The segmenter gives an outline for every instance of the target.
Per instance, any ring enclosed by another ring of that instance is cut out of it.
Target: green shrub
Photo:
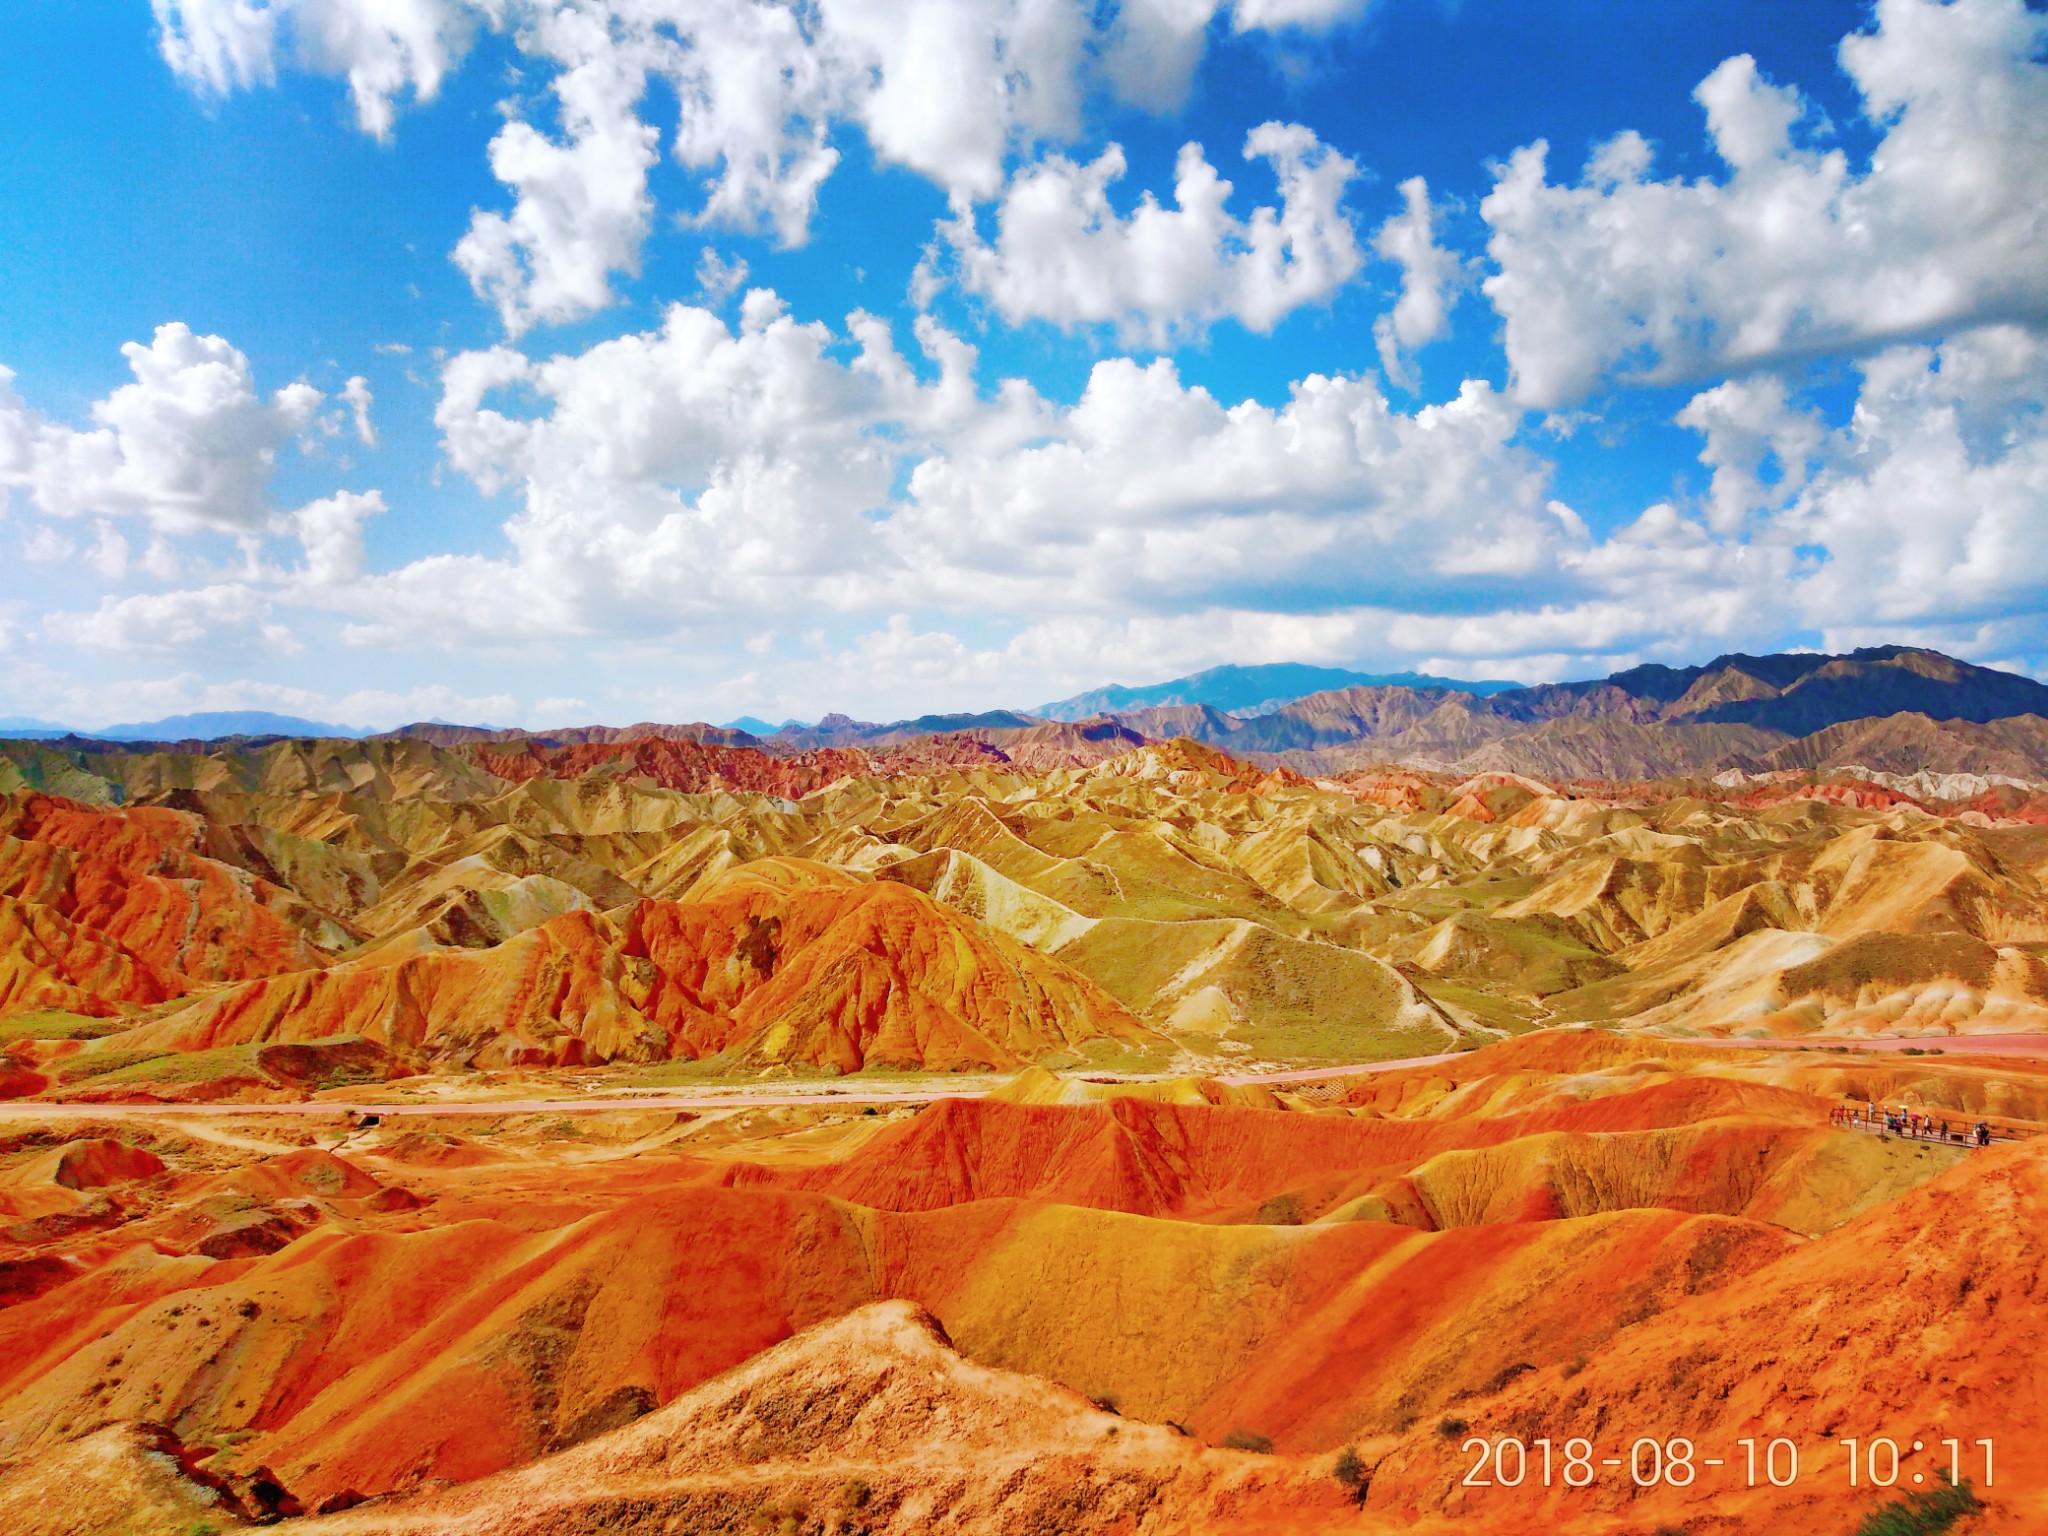
[[[1856,1536],[1942,1536],[1961,1518],[1980,1509],[1982,1505],[1969,1481],[1958,1484],[1943,1484],[1933,1489],[1908,1494],[1875,1510],[1857,1527]]]
[[[1449,1439],[1464,1435],[1470,1427],[1468,1421],[1455,1417],[1446,1417],[1438,1424],[1438,1432],[1441,1437]]]
[[[1227,1448],[1270,1455],[1275,1446],[1270,1438],[1239,1428],[1235,1428],[1224,1437],[1222,1444]]]
[[[1369,1489],[1369,1478],[1354,1448],[1346,1445],[1340,1453],[1333,1468],[1333,1476],[1346,1489],[1354,1503],[1363,1505]]]

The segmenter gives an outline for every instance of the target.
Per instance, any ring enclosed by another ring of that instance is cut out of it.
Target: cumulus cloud
[[[304,382],[285,385],[266,398],[258,394],[247,358],[221,337],[196,335],[181,322],[159,326],[150,344],[128,343],[121,349],[135,378],[90,407],[96,427],[78,430],[46,419],[28,409],[0,378],[0,484],[25,489],[34,505],[54,516],[137,517],[166,534],[208,530],[239,535],[259,534],[270,521],[267,491],[278,449],[307,428],[324,397]]]
[[[1122,149],[1114,144],[1085,166],[1054,154],[1020,170],[1011,180],[995,210],[996,238],[984,242],[971,209],[960,205],[940,230],[954,252],[961,288],[989,300],[1009,323],[1040,319],[1064,326],[1109,322],[1158,344],[1227,316],[1266,333],[1293,309],[1325,299],[1359,270],[1362,256],[1341,199],[1357,167],[1300,125],[1270,122],[1250,131],[1243,157],[1270,162],[1279,181],[1280,207],[1262,206],[1242,221],[1225,209],[1233,189],[1192,142],[1179,151],[1171,210],[1146,193],[1128,216],[1116,213],[1107,193],[1127,169]]]
[[[313,587],[334,587],[363,576],[366,566],[362,527],[368,519],[387,511],[381,491],[359,494],[343,492],[306,504],[290,516],[291,527],[304,553],[303,579]]]
[[[1772,378],[1732,381],[1693,397],[1677,419],[1706,439],[1700,458],[1714,470],[1710,491],[1698,509],[1660,501],[1613,534],[1566,557],[1578,593],[1467,615],[1404,614],[1387,635],[1404,650],[1506,658],[1522,653],[1668,654],[1674,646],[1712,638],[1730,646],[1782,644],[1789,626],[1818,632],[1834,647],[1905,638],[1996,658],[2003,647],[2048,648],[2048,555],[2039,536],[2040,507],[2048,504],[2048,339],[2017,326],[1973,330],[1936,346],[1898,346],[1865,360],[1855,408],[1839,427]]]
[[[96,610],[84,613],[54,613],[46,617],[43,628],[53,639],[85,649],[112,652],[215,652],[262,645],[274,653],[292,654],[300,648],[287,627],[271,623],[268,599],[245,583],[222,583],[198,589],[104,598]]]
[[[788,602],[833,601],[865,578],[874,533],[868,515],[885,507],[902,440],[932,431],[972,399],[972,350],[929,325],[919,337],[935,380],[920,381],[879,320],[856,314],[849,325],[859,351],[847,362],[830,354],[843,340],[821,324],[796,322],[771,292],[757,289],[746,297],[737,329],[702,308],[673,306],[659,331],[624,336],[539,364],[506,347],[456,356],[445,371],[438,419],[449,463],[488,490],[516,490],[521,508],[506,526],[512,561],[443,556],[368,580],[356,589],[367,616],[353,637],[366,644],[414,630],[450,636],[450,593],[474,593],[475,605],[457,603],[484,633],[509,598],[530,633],[657,632]],[[543,406],[539,414],[511,415],[499,402],[515,389]],[[1006,410],[998,405],[975,425],[986,433]]]
[[[1310,375],[1277,410],[1249,401],[1228,405],[1181,381],[1172,362],[1116,359],[1097,364],[1079,402],[1058,416],[1047,437],[995,452],[949,452],[927,457],[910,475],[908,502],[883,527],[902,560],[950,603],[971,608],[977,592],[1011,613],[1051,601],[1068,610],[1120,611],[1208,604],[1309,609],[1383,600],[1463,601],[1552,564],[1561,526],[1544,508],[1547,465],[1513,443],[1520,415],[1482,382],[1469,381],[1454,400],[1407,415],[1392,409],[1371,379]]]
[[[1676,494],[1602,534],[1557,498],[1515,403],[1480,381],[1440,403],[1397,409],[1373,376],[1307,375],[1277,404],[1222,399],[1183,379],[1171,360],[1104,359],[1071,405],[1048,400],[1020,380],[982,380],[975,349],[925,316],[905,350],[884,321],[858,312],[837,328],[795,317],[776,294],[752,290],[733,319],[675,305],[659,327],[544,360],[503,345],[448,359],[437,416],[449,469],[510,500],[503,553],[448,553],[376,570],[363,531],[387,504],[378,492],[334,493],[287,513],[241,511],[230,525],[270,540],[232,572],[192,561],[177,590],[117,594],[39,624],[43,639],[105,657],[289,652],[320,625],[363,647],[530,648],[556,639],[712,651],[805,614],[827,629],[800,660],[764,645],[746,669],[783,686],[802,671],[810,707],[902,691],[1027,702],[1103,678],[1162,674],[1227,660],[1426,658],[1498,673],[1580,671],[1685,647],[1770,648],[1797,622],[1844,644],[1881,628],[1998,656],[2048,641],[2024,616],[2048,610],[2048,574],[2035,525],[2048,496],[2048,340],[2022,326],[1991,327],[1867,357],[1854,411],[1838,419],[1770,374],[1702,389],[1678,413],[1712,479],[1700,495]],[[37,417],[2,440],[16,478],[52,428]],[[90,530],[129,559],[118,513],[96,506]],[[239,384],[222,396],[277,410]]]
[[[335,412],[321,413],[323,394],[300,382],[261,395],[246,357],[226,340],[174,323],[159,327],[150,344],[128,343],[122,350],[134,378],[91,406],[92,426],[79,428],[48,419],[26,406],[0,369],[0,486],[24,490],[28,505],[43,516],[24,536],[23,557],[112,585],[149,580],[172,590],[107,593],[94,609],[45,612],[39,632],[56,643],[110,655],[197,653],[259,646],[272,655],[294,655],[301,648],[288,625],[272,619],[277,603],[318,603],[364,576],[363,522],[385,509],[381,493],[338,493],[285,513],[272,505],[271,484],[280,447],[315,428],[340,431]],[[360,376],[349,379],[338,396],[365,442],[374,444],[368,386]],[[209,557],[203,541],[181,556],[176,545],[203,533],[232,537],[237,553],[226,567]],[[296,541],[304,558],[290,567],[272,563],[264,553],[278,538]],[[89,539],[60,532],[56,520],[92,519]],[[139,561],[123,524],[140,524],[148,539]]]
[[[1182,381],[1170,361],[1099,363],[1079,402],[1058,408],[1018,380],[980,388],[974,350],[926,317],[917,327],[919,362],[904,356],[882,321],[856,313],[843,333],[792,318],[773,295],[755,290],[734,327],[706,310],[675,305],[660,328],[540,362],[503,346],[451,359],[437,416],[448,463],[486,490],[514,496],[505,558],[448,554],[342,582],[308,600],[346,613],[353,643],[503,644],[502,613],[519,612],[521,636],[725,635],[795,613],[1131,614],[1189,607],[1314,609],[1393,600],[1472,603],[1557,567],[1576,532],[1547,505],[1547,464],[1514,442],[1520,414],[1483,383],[1411,414],[1393,410],[1371,379],[1310,376],[1281,408],[1222,401]]]
[[[1867,361],[1853,418],[1821,445],[1806,486],[1779,516],[1784,538],[1826,551],[1826,559],[1799,584],[1798,601],[1822,625],[1975,624],[2021,609],[2048,610],[2048,543],[2042,539],[2042,507],[2048,507],[2048,340],[2015,327],[1999,327],[1951,339],[1939,347],[1893,348]]]
[[[1220,0],[1134,0],[1108,7],[1066,0],[370,0],[153,0],[162,55],[180,77],[211,94],[270,82],[282,62],[346,77],[364,130],[388,138],[401,98],[432,99],[479,27],[499,28],[546,83],[556,123],[547,131],[519,103],[488,149],[493,173],[512,195],[510,209],[478,209],[453,256],[480,296],[499,310],[509,334],[583,317],[612,303],[614,278],[636,273],[653,211],[647,177],[659,154],[661,131],[644,113],[650,80],[664,82],[678,105],[670,152],[697,184],[699,201],[678,213],[688,223],[770,234],[785,247],[807,240],[820,187],[839,164],[835,125],[857,125],[877,161],[911,168],[966,204],[1002,194],[1006,158],[1079,137],[1086,100],[1104,93],[1150,111],[1177,110],[1202,54]],[[1236,32],[1327,29],[1363,14],[1358,0],[1237,0],[1228,9]],[[1260,151],[1281,158],[1300,151],[1278,143]],[[1282,240],[1319,232],[1286,228]]]
[[[1374,338],[1383,369],[1391,381],[1412,389],[1416,384],[1408,359],[1417,350],[1444,334],[1460,264],[1456,255],[1435,242],[1436,217],[1424,178],[1414,176],[1401,184],[1403,209],[1380,227],[1373,240],[1375,254],[1402,269],[1401,291],[1393,309],[1374,322]]]
[[[881,159],[910,167],[948,189],[985,199],[1001,188],[1003,155],[1011,144],[1072,137],[1078,129],[1081,94],[1079,75],[1092,28],[1087,11],[1078,3],[1017,4],[1012,0],[820,0],[829,46],[863,79],[851,107]]]
[[[653,214],[646,173],[657,157],[658,132],[636,115],[654,43],[637,50],[620,46],[603,16],[579,10],[552,11],[531,32],[530,48],[543,52],[564,66],[552,84],[564,138],[551,139],[523,120],[509,121],[492,140],[489,153],[493,174],[516,194],[510,214],[478,209],[453,256],[479,296],[496,305],[507,332],[516,337],[536,323],[573,320],[610,304],[613,272],[638,273],[639,252]]]
[[[1542,141],[1514,153],[1481,206],[1497,270],[1482,286],[1502,316],[1515,395],[1530,406],[1565,405],[1616,379],[1679,380],[1831,351],[1863,352],[1892,341],[2001,320],[2048,326],[2048,273],[2040,212],[2048,200],[2048,17],[2016,0],[1878,0],[1875,30],[1845,38],[1839,54],[1881,139],[1861,173],[1842,151],[1816,148],[1797,131],[1813,114],[1794,90],[1765,81],[1747,54],[1725,61],[1696,91],[1726,178],[1655,180],[1647,143],[1627,133],[1597,151],[1577,184],[1551,183]]]
[[[163,56],[175,73],[214,95],[273,79],[280,49],[288,45],[305,68],[346,77],[361,129],[381,139],[390,136],[398,98],[409,92],[416,101],[429,101],[466,50],[472,29],[472,8],[454,0],[174,0],[151,0]],[[500,8],[494,1],[473,8],[488,14]]]
[[[1991,623],[2048,603],[2048,579],[2027,521],[2048,498],[2048,376],[2042,339],[2017,326],[1979,330],[1935,348],[1893,348],[1870,359],[1855,413],[1838,427],[1776,380],[1750,377],[1700,392],[1680,413],[1714,476],[1704,496],[1657,502],[1604,537],[1550,494],[1550,465],[1521,440],[1522,412],[1479,381],[1444,403],[1396,410],[1370,378],[1308,376],[1281,406],[1222,401],[1182,380],[1170,360],[1105,359],[1073,406],[1051,404],[1018,382],[978,389],[971,348],[929,326],[916,368],[873,317],[855,316],[843,338],[756,291],[736,328],[699,309],[674,308],[662,329],[540,363],[502,347],[453,360],[440,419],[451,465],[517,497],[508,558],[444,557],[344,584],[336,601],[362,617],[359,641],[475,640],[462,615],[516,608],[536,633],[634,636],[731,633],[788,613],[907,616],[832,654],[873,661],[887,650],[918,675],[987,687],[1143,622],[1152,654],[1203,664],[1227,648],[1487,658],[1668,654],[1675,635],[1739,645],[1781,643],[1791,615],[1813,625]],[[1026,640],[973,644],[954,626],[906,617],[938,613],[1022,623]],[[540,403],[517,415],[495,402],[508,390]]]
[[[665,73],[677,94],[679,111],[673,151],[677,161],[705,178],[705,200],[694,222],[773,232],[783,246],[800,245],[806,237],[818,190],[839,162],[839,153],[828,144],[829,120],[841,94],[838,72],[831,57],[813,42],[796,11],[773,5],[668,5],[681,47],[664,52]]]
[[[1712,469],[1708,522],[1716,533],[1738,534],[1753,514],[1785,504],[1803,487],[1810,462],[1820,450],[1826,430],[1817,412],[1794,403],[1788,384],[1778,375],[1763,374],[1727,381],[1694,397],[1676,416],[1677,423],[1702,434],[1707,442],[1698,457]]]

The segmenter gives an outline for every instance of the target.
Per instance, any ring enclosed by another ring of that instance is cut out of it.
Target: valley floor
[[[692,1106],[522,1077],[472,1101],[185,1105],[6,1105],[0,1109],[0,1528],[24,1532],[220,1532],[283,1511],[308,1532],[917,1531],[1278,1531],[1851,1532],[1888,1502],[1941,1484],[1950,1439],[1983,1507],[1950,1529],[2015,1531],[2048,1518],[2041,1335],[2048,1180],[2048,1055],[1995,1052],[1684,1044],[1582,1029],[1546,1031],[1445,1059],[1232,1084],[1205,1077],[1107,1083],[1033,1070],[992,1083],[791,1093],[786,1083],[729,1084]],[[1983,1152],[1842,1129],[1829,1111],[1868,1099],[1996,1123],[2008,1140]],[[1849,1485],[1843,1439],[1900,1445],[1898,1486]],[[1783,1489],[1746,1475],[1744,1440],[1796,1455],[1801,1470]],[[1639,1487],[1628,1457],[1691,1468]]]

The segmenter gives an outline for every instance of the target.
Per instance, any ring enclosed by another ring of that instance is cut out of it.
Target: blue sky
[[[1461,0],[268,0],[80,0],[0,11],[0,711],[93,725],[195,708],[258,707],[380,727],[427,715],[536,724],[1017,706],[1216,664],[1287,660],[1539,679],[1747,650],[1909,640],[2048,676],[2048,18],[2022,0],[1658,4]]]

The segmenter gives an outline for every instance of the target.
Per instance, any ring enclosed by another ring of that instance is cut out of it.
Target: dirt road
[[[782,1085],[734,1085],[704,1092],[635,1091],[575,1098],[526,1098],[380,1102],[346,1101],[179,1103],[58,1103],[32,1099],[0,1101],[0,1125],[13,1121],[99,1120],[154,1117],[293,1116],[339,1120],[350,1112],[387,1118],[524,1114],[571,1114],[797,1107],[840,1108],[930,1103],[950,1098],[981,1098],[1007,1079],[989,1074],[926,1086],[867,1090],[833,1085],[793,1091]],[[1729,1048],[1794,1051],[1837,1048],[1892,1054],[1910,1049],[1938,1050],[1946,1057],[2048,1057],[2048,1034],[1890,1039],[1836,1038],[1691,1040],[1683,1043]],[[1464,1053],[1445,1053],[1400,1059],[1259,1073],[1218,1074],[1215,1080],[1233,1086],[1322,1082],[1455,1061]],[[1137,1083],[1165,1081],[1182,1074],[1116,1076],[1113,1081]]]

